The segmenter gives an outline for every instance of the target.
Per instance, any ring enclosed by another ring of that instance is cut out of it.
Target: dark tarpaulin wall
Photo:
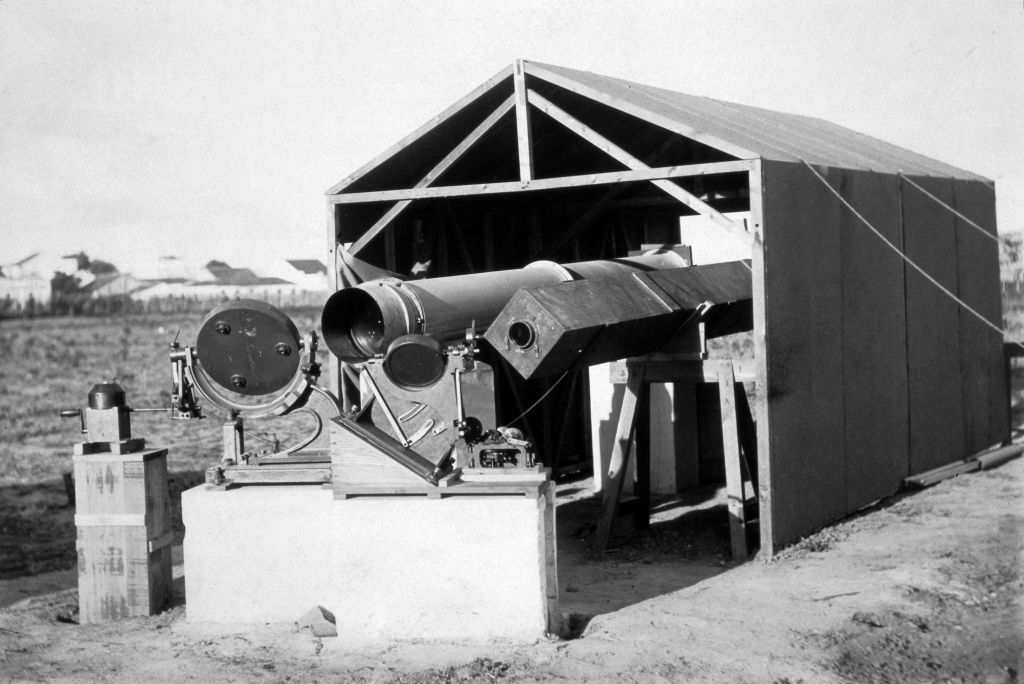
[[[768,457],[762,461],[762,475],[770,484],[764,546],[774,549],[899,489],[903,477],[955,461],[1003,439],[1007,429],[1000,335],[972,317],[905,263],[876,237],[802,164],[767,161],[762,162],[765,278],[765,330],[767,355]],[[997,324],[1001,322],[997,245],[895,175],[832,168],[820,169],[829,181],[868,221],[926,271]],[[981,181],[912,178],[979,224],[994,226],[994,201],[991,189]]]

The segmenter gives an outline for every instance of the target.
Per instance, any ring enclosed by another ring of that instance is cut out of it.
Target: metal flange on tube
[[[336,292],[328,300],[322,313],[322,331],[325,344],[334,355],[349,363],[357,363],[386,353],[394,341],[406,335],[422,334],[441,342],[455,341],[463,337],[467,328],[474,326],[481,331],[486,329],[518,290],[572,281],[609,278],[633,273],[681,268],[688,264],[677,252],[659,250],[635,257],[562,264],[540,260],[519,269],[409,281],[390,279],[376,280]]]

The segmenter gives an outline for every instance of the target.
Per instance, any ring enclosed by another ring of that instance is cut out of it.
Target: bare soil
[[[289,624],[231,628],[190,625],[185,621],[181,578],[175,606],[156,616],[93,627],[72,623],[76,602],[73,570],[0,580],[0,612],[0,678],[34,681],[395,681],[400,682],[507,681],[964,682],[1018,682],[1024,650],[1024,583],[1019,572],[1024,538],[1024,458],[998,468],[961,477],[916,493],[898,496],[802,541],[771,562],[733,563],[727,559],[727,525],[720,492],[709,492],[705,501],[665,502],[649,532],[635,537],[623,526],[614,551],[601,555],[588,546],[598,502],[587,493],[588,481],[560,484],[559,524],[561,607],[567,619],[567,637],[551,637],[531,643],[407,641],[367,642],[352,633],[320,640]]]

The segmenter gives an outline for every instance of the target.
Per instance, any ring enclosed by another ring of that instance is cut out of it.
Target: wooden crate
[[[128,454],[97,453],[74,456],[77,511],[76,516],[79,581],[79,621],[83,624],[105,622],[121,618],[152,615],[164,607],[172,596],[170,551],[173,538],[167,477],[166,448]]]

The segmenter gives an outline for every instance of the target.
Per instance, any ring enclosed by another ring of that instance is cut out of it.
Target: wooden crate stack
[[[90,408],[82,410],[85,430],[93,440],[75,445],[74,461],[79,592],[79,623],[100,623],[123,618],[152,615],[166,606],[172,595],[171,546],[173,541],[168,484],[166,449],[146,449],[144,440],[131,438],[127,417],[130,409],[123,404],[93,408],[90,395]]]

